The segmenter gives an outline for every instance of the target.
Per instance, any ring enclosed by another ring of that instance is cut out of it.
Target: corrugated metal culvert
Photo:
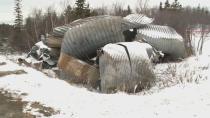
[[[126,42],[128,43],[109,44],[102,48],[101,54],[99,58],[99,65],[101,82],[101,86],[102,92],[109,93],[118,90],[129,92],[134,92],[137,85],[142,89],[148,87],[150,87],[150,85],[155,79],[150,61],[150,59],[152,48],[149,44],[136,42]]]
[[[181,35],[179,35],[173,28],[166,26],[152,25],[148,25],[141,29],[138,29],[137,39],[142,39],[144,40],[152,46],[158,50],[164,52],[162,53],[169,54],[171,57],[176,58],[184,58],[186,57],[186,53],[184,43],[184,41]]]
[[[54,27],[52,34],[52,35],[56,37],[63,38],[65,33],[66,33],[66,31],[71,27],[65,26],[60,26],[55,28]]]
[[[109,43],[123,42],[127,41],[131,41],[135,38],[137,31],[135,29],[133,32],[128,30],[130,29],[134,29],[138,28],[143,27],[145,26],[139,23],[133,23],[120,17],[116,16],[98,16],[96,17],[92,17],[84,19],[79,19],[81,20],[76,21],[69,25],[70,28],[68,30],[65,34],[63,44],[62,42],[62,47],[61,51],[65,53],[73,56],[79,59],[85,60],[93,57],[96,56],[96,50],[100,48]]]
[[[131,14],[123,18],[125,19],[129,21],[129,22],[138,23],[143,25],[144,24],[145,25],[150,24],[155,20],[151,18],[148,18],[147,16],[143,14]]]

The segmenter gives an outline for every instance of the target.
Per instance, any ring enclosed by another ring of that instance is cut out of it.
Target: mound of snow
[[[206,117],[210,115],[209,108],[210,110],[210,91],[209,93],[210,85],[210,80],[208,79],[205,81],[201,81],[200,84],[192,83],[178,84],[172,87],[163,89],[158,92],[151,94],[141,95],[143,94],[135,95],[129,95],[124,93],[110,94],[102,94],[88,91],[84,88],[80,88],[69,84],[64,81],[54,78],[50,78],[46,76],[42,73],[30,68],[25,67],[21,67],[10,61],[6,60],[6,58],[0,55],[0,60],[8,64],[0,67],[0,71],[5,70],[12,70],[21,69],[25,70],[28,74],[17,75],[13,75],[5,76],[0,78],[0,88],[8,91],[12,93],[27,93],[27,95],[22,97],[24,101],[32,102],[36,101],[60,111],[60,113],[56,115],[50,116],[53,118],[87,118],[91,117],[102,118],[130,118],[134,117],[157,118],[175,118],[182,117],[191,118],[196,117],[201,118]],[[193,57],[185,61],[190,64],[185,66],[187,67],[185,68],[198,67],[197,69],[202,66],[202,60],[210,60],[206,57],[197,58]],[[209,78],[210,76],[208,75],[210,70],[206,68],[203,74],[204,75]],[[160,65],[160,67],[168,65]],[[182,68],[179,68],[181,72]]]

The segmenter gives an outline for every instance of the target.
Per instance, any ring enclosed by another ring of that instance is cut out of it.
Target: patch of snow
[[[193,33],[192,36],[192,41],[191,41],[194,53],[197,55],[199,55],[199,51],[196,49],[199,47],[198,43],[199,45],[199,41],[201,38],[201,33],[195,32],[197,33]],[[209,51],[210,41],[210,33],[206,34],[204,36],[204,43],[203,47],[202,54],[206,55],[210,55],[210,49]]]
[[[134,117],[157,118],[176,118],[181,117],[192,118],[196,117],[201,118],[206,117],[210,115],[209,108],[210,110],[210,91],[209,93],[210,85],[210,80],[202,81],[198,84],[194,83],[178,84],[172,87],[161,90],[152,94],[140,95],[129,95],[125,93],[109,94],[103,94],[91,92],[84,88],[77,87],[69,84],[65,81],[54,78],[50,78],[46,76],[42,73],[30,68],[24,67],[19,66],[8,60],[4,57],[0,56],[1,61],[7,62],[7,65],[3,66],[0,66],[0,71],[5,70],[10,70],[23,69],[28,73],[21,75],[11,75],[0,78],[0,89],[2,88],[11,92],[12,93],[27,93],[27,96],[22,96],[24,101],[34,102],[36,101],[60,111],[60,113],[56,115],[51,116],[51,118],[87,118],[91,117],[102,118],[130,118]],[[185,60],[189,65],[183,64],[181,65],[193,69],[194,66],[197,69],[203,65],[201,64],[209,63],[209,58],[205,57],[193,57]],[[210,78],[210,69],[206,69],[204,75]],[[168,65],[163,65],[159,67],[167,66]],[[183,68],[179,68],[181,72]],[[200,62],[204,60],[206,62]]]
[[[210,47],[209,49],[210,43],[210,38],[209,38],[205,40],[203,47],[202,54],[205,55],[210,56]]]
[[[37,46],[41,49],[46,49],[50,50],[50,48],[41,41],[37,42],[35,45]]]

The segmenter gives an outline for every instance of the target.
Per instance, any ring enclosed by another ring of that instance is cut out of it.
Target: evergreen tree
[[[132,11],[129,5],[128,4],[127,9],[121,11],[123,12],[121,14],[117,14],[115,15],[120,15],[124,17],[132,13]]]
[[[127,10],[127,14],[131,14],[132,12],[132,11],[129,5],[128,4]]]
[[[164,9],[170,8],[170,4],[168,0],[166,0],[164,8],[166,8]]]
[[[162,2],[160,2],[159,10],[162,10],[163,6],[162,8]]]
[[[90,16],[90,11],[89,4],[87,4],[86,5],[85,0],[76,0],[75,6],[76,4],[75,11],[74,9],[76,19],[83,18]]]
[[[201,13],[201,9],[200,4],[199,4],[196,10],[199,15]]]
[[[17,51],[24,51],[30,48],[29,44],[29,40],[28,40],[29,38],[26,32],[23,28],[23,17],[21,9],[21,0],[14,0],[15,4],[14,11],[15,9],[15,14],[14,29],[12,33],[9,38],[9,42],[10,46],[11,46]]]
[[[64,13],[65,16],[67,21],[65,22],[69,23],[70,21],[71,16],[72,12],[72,9],[70,5],[68,5],[65,10]]]
[[[179,0],[176,0],[172,3],[171,8],[171,9],[178,10],[182,8],[182,5],[177,1]]]
[[[89,17],[91,15],[91,11],[89,7],[90,6],[89,3],[88,4],[84,6],[84,10],[83,17]]]
[[[21,0],[15,0],[15,18],[14,25],[16,29],[21,30],[21,29],[23,26],[23,17],[21,9]]]

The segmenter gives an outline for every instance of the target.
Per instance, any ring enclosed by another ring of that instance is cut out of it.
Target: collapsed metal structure
[[[136,34],[136,30],[132,31],[129,30],[132,29],[137,29],[144,26],[143,24],[134,22],[131,22],[122,18],[123,17],[115,16],[109,16],[105,15],[107,16],[102,16],[92,17],[85,19],[81,19],[76,21],[71,24],[69,29],[65,34],[61,49],[62,52],[70,55],[79,59],[85,60],[90,59],[96,56],[96,50],[104,46],[109,43],[123,42],[132,41],[135,39]]]
[[[61,70],[61,78],[69,80],[78,83],[88,83],[93,87],[97,87],[97,83],[101,80],[101,85],[103,91],[107,92],[109,88],[113,88],[113,86],[119,89],[127,83],[129,83],[127,87],[131,90],[133,90],[133,88],[137,83],[141,83],[145,78],[149,79],[152,74],[152,70],[150,70],[151,62],[157,62],[159,58],[164,56],[160,54],[161,50],[164,54],[168,54],[174,58],[184,58],[185,56],[184,42],[182,37],[173,29],[169,27],[165,26],[152,25],[153,19],[149,18],[144,15],[138,14],[131,14],[123,18],[119,16],[108,16],[110,15],[96,16],[77,20],[67,25],[54,28],[54,29],[51,35],[47,37],[46,41],[44,41],[46,45],[53,49],[61,49],[60,54],[58,62],[58,66]],[[96,66],[88,63],[90,59],[97,56]],[[101,49],[102,47],[103,54],[97,54],[97,50]],[[149,72],[148,77],[144,77],[145,71]],[[99,63],[97,62],[99,58]],[[124,43],[129,42],[131,43]]]
[[[152,67],[150,63],[151,62],[153,57],[157,56],[153,49],[150,45],[146,43],[134,42],[120,42],[122,43],[113,44],[109,44],[103,47],[101,51],[99,62],[100,77],[101,81],[101,88],[102,92],[109,93],[116,90],[120,90],[130,92],[134,92],[135,90],[135,86],[137,85],[142,87],[140,88],[144,88],[146,85],[148,86],[153,82],[155,78],[153,72]]]

